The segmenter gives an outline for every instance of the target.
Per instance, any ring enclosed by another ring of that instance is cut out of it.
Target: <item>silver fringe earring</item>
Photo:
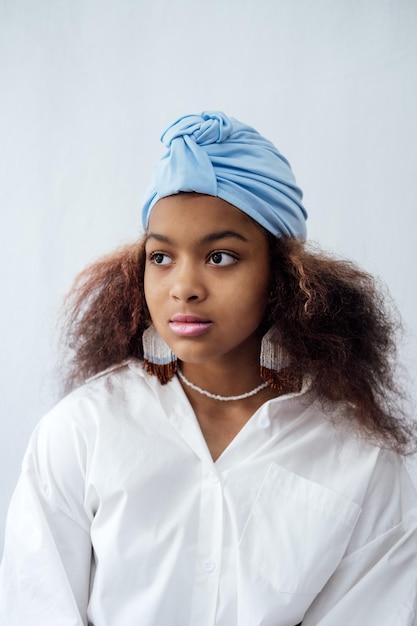
[[[267,382],[270,387],[280,390],[281,393],[285,393],[292,388],[299,378],[292,373],[290,369],[290,359],[288,353],[280,344],[280,332],[274,324],[264,336],[261,343],[260,364],[260,375],[263,380]]]
[[[177,357],[160,336],[152,323],[143,333],[142,338],[144,357],[144,367],[147,373],[157,376],[161,384],[165,384],[171,380],[177,371]]]

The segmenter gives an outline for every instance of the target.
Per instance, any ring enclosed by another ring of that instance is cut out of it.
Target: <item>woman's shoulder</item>
[[[41,419],[35,432],[48,433],[49,438],[55,434],[61,436],[79,431],[85,435],[96,432],[99,427],[103,428],[105,424],[133,414],[139,416],[144,408],[148,409],[157,401],[157,395],[151,390],[155,384],[143,370],[141,361],[134,359],[129,359],[112,366],[90,378],[83,384],[58,401],[56,405]]]
[[[99,373],[63,398],[40,420],[32,435],[28,445],[23,466],[43,463],[42,459],[56,467],[77,465],[79,461],[84,468],[89,465],[98,446],[111,446],[115,439],[120,436],[121,429],[128,434],[140,430],[149,420],[149,414],[158,416],[158,397],[152,390],[153,381],[149,381],[140,361],[130,359]]]
[[[67,395],[61,399],[57,406],[61,405],[65,406],[74,404],[84,400],[99,401],[110,401],[126,397],[127,394],[133,390],[137,398],[139,398],[150,390],[149,378],[144,369],[141,361],[135,358],[130,358],[113,365],[101,371],[87,379],[83,384],[73,390]]]
[[[404,470],[404,459],[373,433],[365,431],[361,423],[355,416],[354,408],[347,403],[322,401],[311,388],[307,393],[290,399],[281,409],[280,428],[284,428],[287,439],[291,441],[295,452],[294,457],[305,465],[312,474],[316,471],[323,475],[332,487],[336,489],[338,481],[346,479],[347,485],[355,480],[364,485],[364,476],[381,475],[386,483],[388,476],[399,476]],[[305,450],[309,453],[304,455]]]
[[[75,394],[94,393],[98,391],[112,394],[123,389],[132,382],[137,385],[146,387],[145,381],[147,380],[147,376],[142,364],[141,360],[132,357],[112,365],[87,379],[82,385],[73,391],[70,395]]]

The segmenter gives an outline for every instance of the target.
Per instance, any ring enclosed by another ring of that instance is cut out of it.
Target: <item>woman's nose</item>
[[[173,274],[173,283],[170,290],[170,294],[174,299],[186,302],[203,300],[206,295],[206,291],[201,279],[201,276],[197,269],[184,264],[184,266],[178,266],[176,271]]]

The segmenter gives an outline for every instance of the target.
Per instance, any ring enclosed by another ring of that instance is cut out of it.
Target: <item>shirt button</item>
[[[260,428],[261,428],[265,429],[269,427],[271,422],[270,421],[269,417],[265,416],[267,415],[261,415],[258,422]]]
[[[211,573],[214,572],[216,568],[216,564],[214,561],[210,560],[207,560],[202,563],[203,570],[207,573]]]
[[[213,472],[212,471],[209,475],[209,481],[213,484],[217,484],[219,481],[219,479],[217,475]]]

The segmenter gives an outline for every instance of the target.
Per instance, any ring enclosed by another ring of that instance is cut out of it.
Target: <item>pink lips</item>
[[[191,337],[197,336],[203,333],[212,325],[211,321],[196,316],[177,314],[170,319],[169,324],[172,331],[178,336]]]

